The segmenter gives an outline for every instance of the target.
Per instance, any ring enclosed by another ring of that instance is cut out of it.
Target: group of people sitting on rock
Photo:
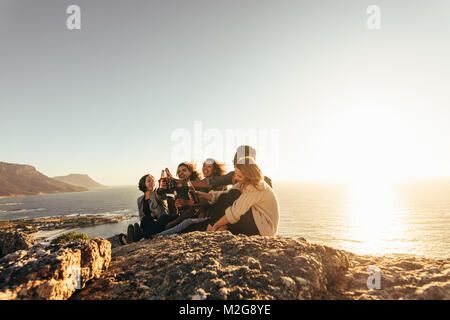
[[[128,226],[127,235],[121,235],[121,244],[126,244],[138,241],[143,238],[149,239],[155,236],[159,236],[196,231],[206,231],[210,232],[228,230],[234,234],[273,236],[277,233],[279,218],[279,206],[277,198],[272,188],[271,180],[263,175],[256,162],[256,150],[249,146],[239,146],[233,160],[234,170],[225,174],[224,165],[211,158],[204,161],[202,169],[203,179],[193,163],[184,162],[178,165],[176,174],[179,179],[161,179],[157,189],[155,178],[150,174],[143,176],[139,182],[139,188],[144,194],[137,199],[140,222]],[[169,186],[170,182],[174,185]]]

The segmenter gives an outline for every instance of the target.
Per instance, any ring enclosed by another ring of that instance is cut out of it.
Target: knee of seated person
[[[241,192],[237,189],[232,189],[230,190],[226,193],[230,196],[240,196],[241,194]]]

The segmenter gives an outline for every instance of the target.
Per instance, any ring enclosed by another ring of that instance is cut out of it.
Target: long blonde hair
[[[248,157],[243,157],[239,159],[235,165],[235,168],[239,169],[246,178],[247,182],[243,184],[243,188],[247,187],[248,185],[252,185],[253,187],[258,188],[263,180],[264,178],[262,173],[260,169],[255,162],[254,158],[247,156]]]

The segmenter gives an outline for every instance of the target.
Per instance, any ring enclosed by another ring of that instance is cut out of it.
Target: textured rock
[[[298,299],[315,299],[326,298],[329,292],[343,280],[349,266],[348,258],[344,252],[319,245],[311,244],[305,241],[279,237],[248,236],[236,236],[227,231],[213,233],[197,232],[181,235],[174,235],[166,237],[158,237],[119,247],[113,250],[111,267],[97,280],[92,282],[73,296],[74,299],[192,299],[196,300],[213,299]]]
[[[123,234],[117,234],[107,239],[111,244],[111,248],[113,249],[122,246],[122,244],[120,240],[121,235],[125,235]]]
[[[19,250],[0,259],[0,299],[67,299],[74,293],[76,289],[84,287],[89,280],[99,277],[102,271],[107,268],[111,260],[111,246],[109,241],[102,239],[92,239],[90,240],[79,240],[70,242],[64,245],[54,245],[46,247],[38,244],[27,251]]]
[[[187,234],[156,238],[118,247],[113,250],[111,266],[99,279],[92,282],[74,295],[72,299],[192,299],[196,300],[215,299],[450,299],[450,259],[441,260],[404,256],[362,256],[316,244],[312,244],[301,238],[295,239],[279,237],[274,238],[258,236],[249,237],[233,235],[227,231],[212,233],[195,232]],[[368,278],[374,273],[368,267],[377,267],[380,271],[381,285],[380,289],[367,289]]]
[[[350,253],[347,253],[352,266],[346,275],[339,292],[333,297],[344,299],[406,299],[410,300],[415,299],[450,300],[450,259],[444,259],[440,260],[400,255],[384,256],[361,256]],[[374,270],[369,270],[369,267],[375,267],[379,270],[380,282],[380,289],[368,289],[367,282],[368,277],[374,274]]]
[[[0,258],[6,255],[14,252],[18,250],[26,250],[32,247],[36,243],[33,237],[22,232],[12,231],[10,232],[0,232]]]
[[[214,233],[198,232],[144,240],[114,249],[110,255],[111,242],[101,239],[72,243],[62,246],[43,247],[38,245],[27,251],[17,251],[0,259],[0,298],[7,299],[100,299],[192,299],[196,300],[215,299],[450,299],[450,259],[439,260],[407,256],[363,256],[308,242],[301,238],[295,239],[280,237],[236,236],[227,231]],[[367,283],[374,267],[380,271],[380,289],[368,289]],[[75,292],[74,273],[80,265],[81,283],[82,289]]]

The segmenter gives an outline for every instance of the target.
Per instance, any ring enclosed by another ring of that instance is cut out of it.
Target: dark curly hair
[[[183,162],[178,165],[177,170],[178,172],[178,168],[181,166],[185,166],[190,172],[191,170],[191,174],[189,179],[192,180],[192,181],[201,179],[201,174],[196,168],[196,167],[195,163]]]
[[[141,177],[141,179],[139,181],[138,186],[139,190],[145,193],[147,190],[146,183],[146,179],[149,175],[150,176],[153,178],[154,177],[150,174],[148,174]]]
[[[215,160],[216,159],[208,158],[204,163],[212,164],[213,166],[213,174],[212,172],[213,177],[219,176],[223,176],[226,172],[225,165],[225,163],[220,163]]]

